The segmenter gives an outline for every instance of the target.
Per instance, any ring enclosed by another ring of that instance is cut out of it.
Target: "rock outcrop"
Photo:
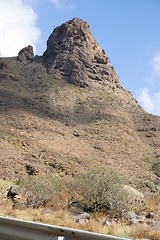
[[[47,50],[43,53],[43,58],[49,73],[54,75],[58,75],[65,80],[70,83],[77,85],[81,87],[90,86],[93,82],[107,85],[109,84],[113,86],[118,85],[118,77],[113,67],[110,63],[109,59],[106,55],[105,52],[98,44],[91,33],[89,28],[89,24],[78,18],[74,18],[71,20],[54,29],[48,40],[47,45]]]
[[[33,47],[30,45],[20,50],[19,54],[18,52],[17,60],[19,60],[19,61],[24,63],[29,60],[33,59],[34,56]]]

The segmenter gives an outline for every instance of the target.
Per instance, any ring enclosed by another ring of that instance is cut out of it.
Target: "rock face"
[[[33,47],[29,45],[29,46],[26,47],[20,50],[20,52],[18,54],[17,60],[19,60],[19,61],[24,63],[28,60],[30,60],[34,57],[33,48]]]
[[[89,23],[85,22],[78,18],[74,18],[71,20],[54,29],[48,40],[47,45],[47,50],[43,53],[43,58],[48,70],[48,72],[55,75],[57,74],[61,75],[59,77],[65,80],[70,83],[83,87],[90,85],[94,82],[103,84],[107,85],[109,84],[113,87],[118,84],[118,77],[110,63],[109,59],[106,55],[105,52],[98,44],[91,33],[89,27]]]

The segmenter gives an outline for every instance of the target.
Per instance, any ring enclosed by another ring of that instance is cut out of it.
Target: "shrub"
[[[121,211],[125,209],[126,200],[126,196],[122,190],[122,186],[124,182],[123,178],[113,171],[104,168],[102,169],[95,169],[91,170],[88,172],[77,175],[75,179],[72,183],[70,183],[68,187],[70,197],[71,205],[73,202],[82,208],[86,211],[103,211],[113,213],[117,212],[118,213],[123,212]]]
[[[40,176],[34,176],[22,182],[21,184],[26,190],[27,206],[30,207],[37,208],[43,205],[55,197],[56,197],[59,191],[61,186],[60,183],[56,177],[43,175],[38,175]]]
[[[159,177],[160,177],[160,162],[157,162],[153,164],[153,169],[155,174]]]

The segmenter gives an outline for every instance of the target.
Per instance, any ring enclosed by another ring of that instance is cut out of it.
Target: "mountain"
[[[78,18],[74,18],[53,30],[47,42],[47,48],[42,56],[34,56],[32,45],[26,47],[19,52],[17,57],[0,58],[0,114],[1,118],[0,125],[0,177],[4,179],[15,179],[34,174],[47,173],[54,171],[62,175],[69,175],[73,176],[77,173],[95,167],[106,166],[124,175],[134,184],[153,192],[159,183],[160,147],[160,117],[145,112],[129,91],[123,88],[119,82],[119,78],[104,51],[98,44],[90,31],[88,23]]]

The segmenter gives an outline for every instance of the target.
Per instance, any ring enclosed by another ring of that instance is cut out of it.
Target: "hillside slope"
[[[12,179],[21,178],[31,174],[47,173],[55,171],[62,175],[74,175],[78,172],[94,167],[107,166],[128,177],[132,183],[139,183],[141,187],[146,187],[153,192],[154,184],[159,184],[158,173],[154,171],[153,166],[158,166],[160,161],[160,117],[149,114],[144,111],[130,93],[121,86],[117,75],[104,51],[98,44],[91,33],[88,24],[77,18],[73,19],[54,29],[47,42],[47,49],[42,56],[32,56],[30,46],[19,53],[18,57],[0,58],[0,153],[0,176],[4,179]]]

